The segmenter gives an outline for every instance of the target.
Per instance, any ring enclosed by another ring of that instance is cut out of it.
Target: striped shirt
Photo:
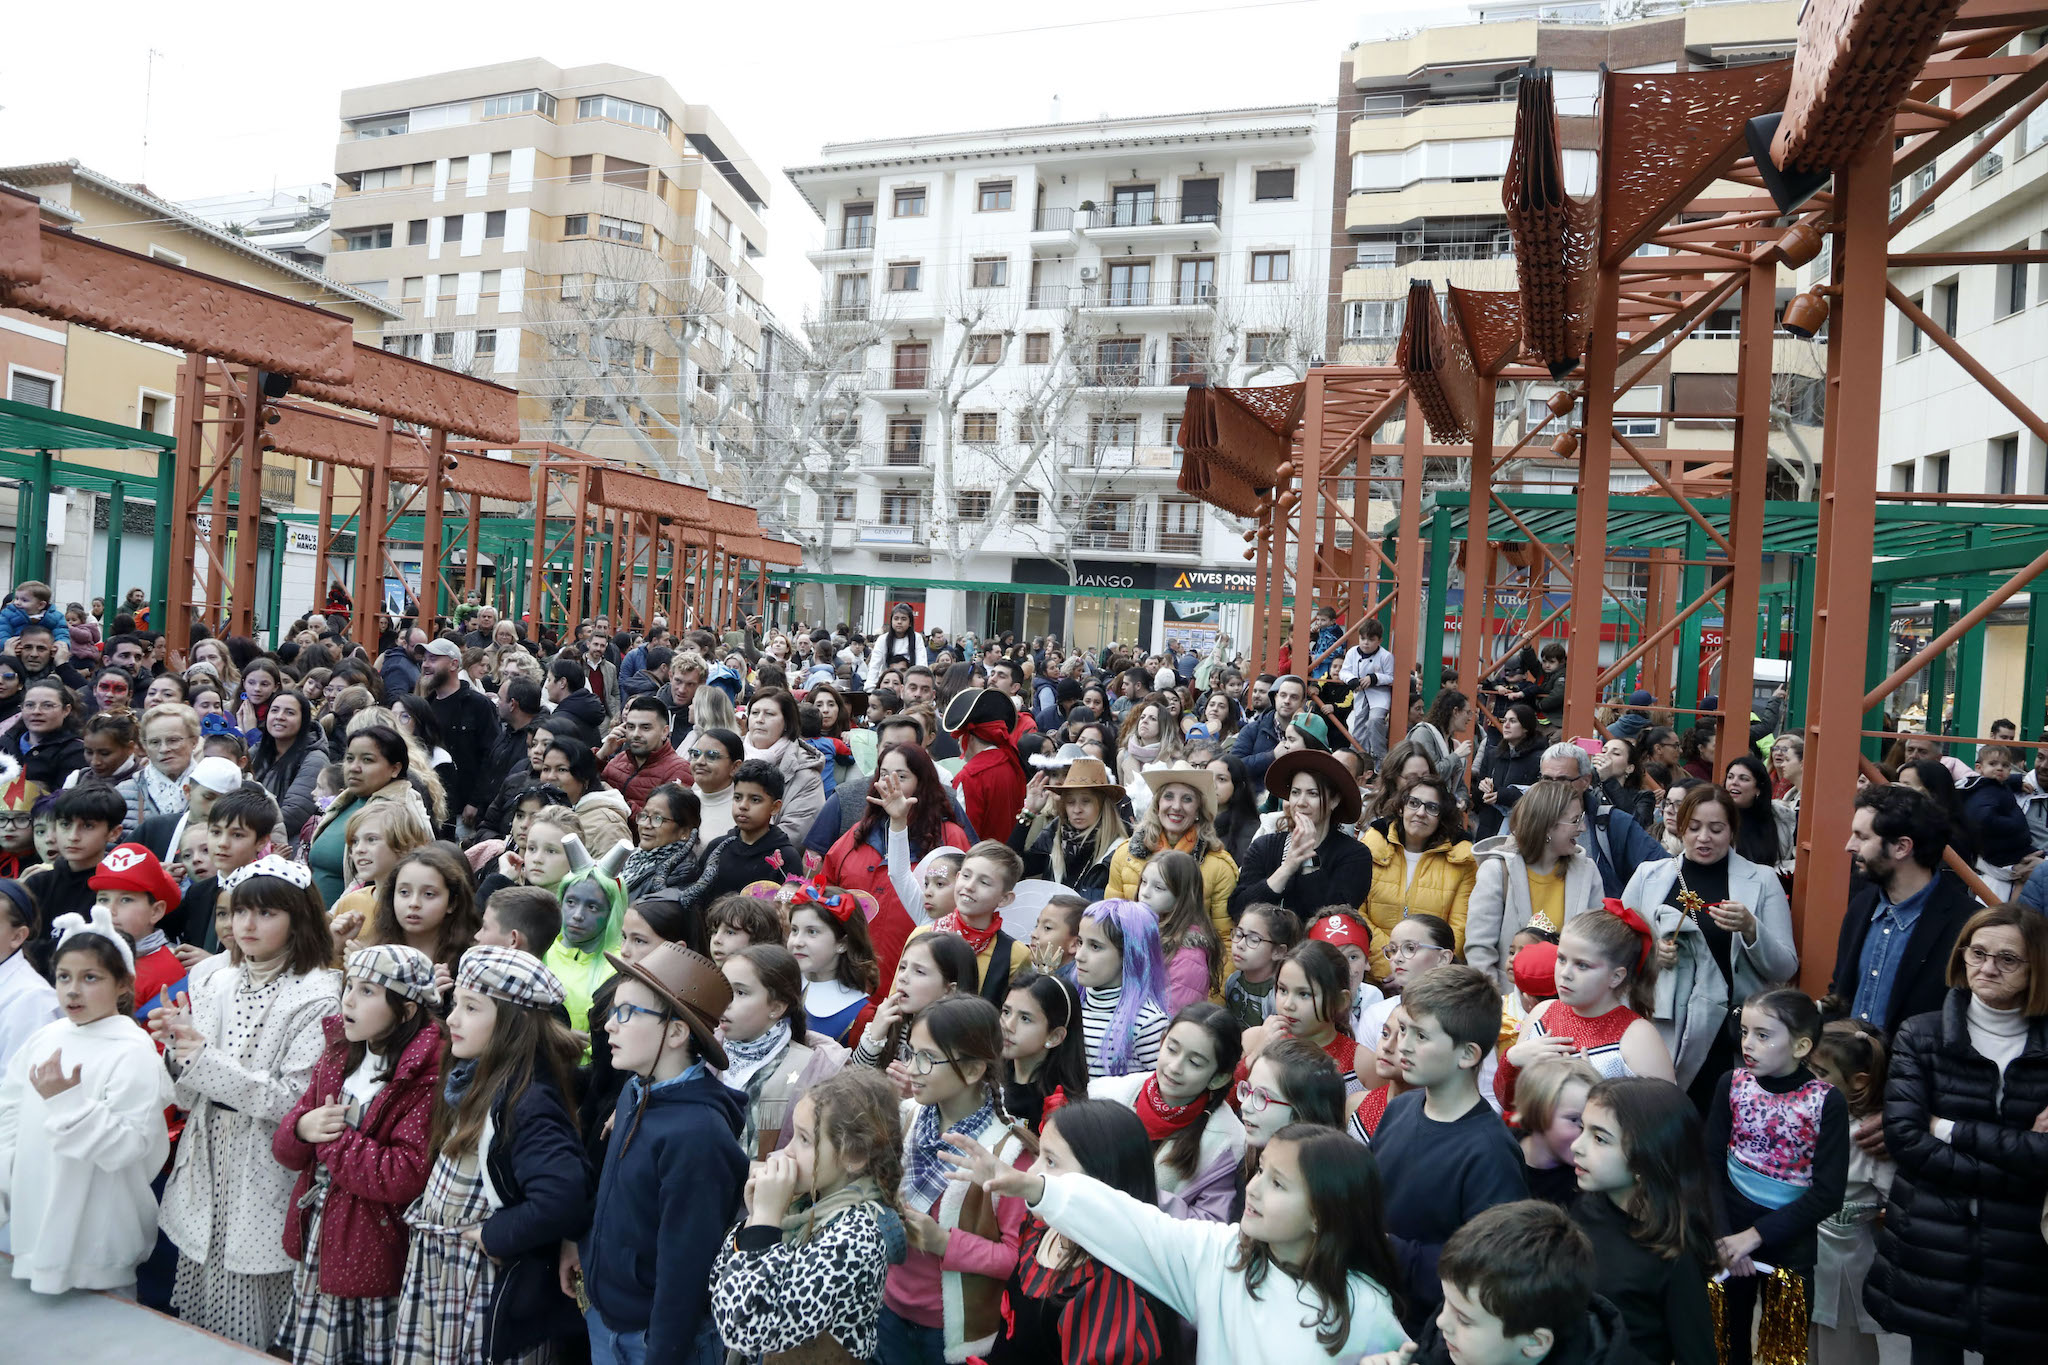
[[[1100,1061],[1103,1040],[1107,1037],[1121,998],[1120,984],[1112,988],[1086,988],[1083,993],[1083,1030],[1091,1078],[1110,1074]],[[1155,1005],[1147,1003],[1140,1008],[1134,1025],[1129,1060],[1123,1075],[1152,1069],[1169,1025],[1168,1016]]]

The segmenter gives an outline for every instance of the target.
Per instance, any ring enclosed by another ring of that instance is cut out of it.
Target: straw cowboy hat
[[[1188,787],[1196,793],[1204,816],[1213,820],[1217,799],[1215,775],[1205,767],[1197,768],[1182,761],[1169,765],[1149,767],[1142,770],[1140,775],[1148,787],[1155,802],[1165,787],[1175,785]]]
[[[1304,749],[1284,754],[1274,760],[1267,770],[1265,781],[1266,790],[1284,802],[1294,775],[1306,771],[1318,775],[1336,791],[1335,803],[1330,815],[1331,826],[1356,824],[1362,812],[1362,797],[1357,780],[1332,754]]]
[[[716,1032],[720,1017],[731,1002],[731,987],[714,962],[679,943],[666,941],[650,950],[637,961],[629,963],[615,954],[606,953],[606,958],[619,973],[640,982],[669,1004],[691,1033],[697,1056],[719,1071],[725,1070],[730,1063]]]
[[[1074,759],[1058,779],[1047,783],[1046,790],[1062,794],[1076,792],[1112,793],[1119,799],[1125,795],[1125,788],[1114,780],[1103,761],[1094,757],[1084,756]]]

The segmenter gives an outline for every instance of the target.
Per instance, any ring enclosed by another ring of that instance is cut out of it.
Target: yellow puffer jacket
[[[1477,866],[1469,840],[1424,850],[1410,878],[1405,852],[1398,841],[1401,832],[1398,821],[1391,821],[1389,834],[1370,826],[1361,837],[1375,864],[1366,912],[1374,930],[1372,972],[1375,980],[1386,980],[1390,970],[1384,956],[1384,945],[1393,928],[1409,914],[1430,914],[1446,920],[1453,929],[1459,953],[1463,952],[1468,905],[1476,880]]]
[[[1230,944],[1234,926],[1228,911],[1229,900],[1238,880],[1238,864],[1218,845],[1211,844],[1200,861],[1205,901],[1212,927],[1221,948],[1223,974],[1227,976],[1232,969]],[[1107,887],[1104,894],[1106,899],[1137,899],[1145,861],[1127,838],[1112,853]],[[1193,837],[1192,833],[1183,840],[1182,851],[1192,852]]]

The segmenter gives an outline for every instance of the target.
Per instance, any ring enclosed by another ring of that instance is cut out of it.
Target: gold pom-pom
[[[1806,1278],[1796,1271],[1780,1268],[1775,1270],[1761,1288],[1761,1314],[1754,1365],[1806,1365],[1809,1336],[1809,1313]]]
[[[1709,1281],[1707,1288],[1717,1359],[1724,1365],[1728,1365],[1730,1354],[1726,1318],[1727,1309],[1725,1280],[1714,1279]]]

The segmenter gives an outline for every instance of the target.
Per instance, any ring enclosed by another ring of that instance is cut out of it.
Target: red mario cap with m
[[[146,847],[138,843],[126,843],[109,850],[89,880],[89,886],[93,891],[110,890],[137,891],[174,909],[181,903],[181,893],[176,881],[172,879],[156,856]]]

